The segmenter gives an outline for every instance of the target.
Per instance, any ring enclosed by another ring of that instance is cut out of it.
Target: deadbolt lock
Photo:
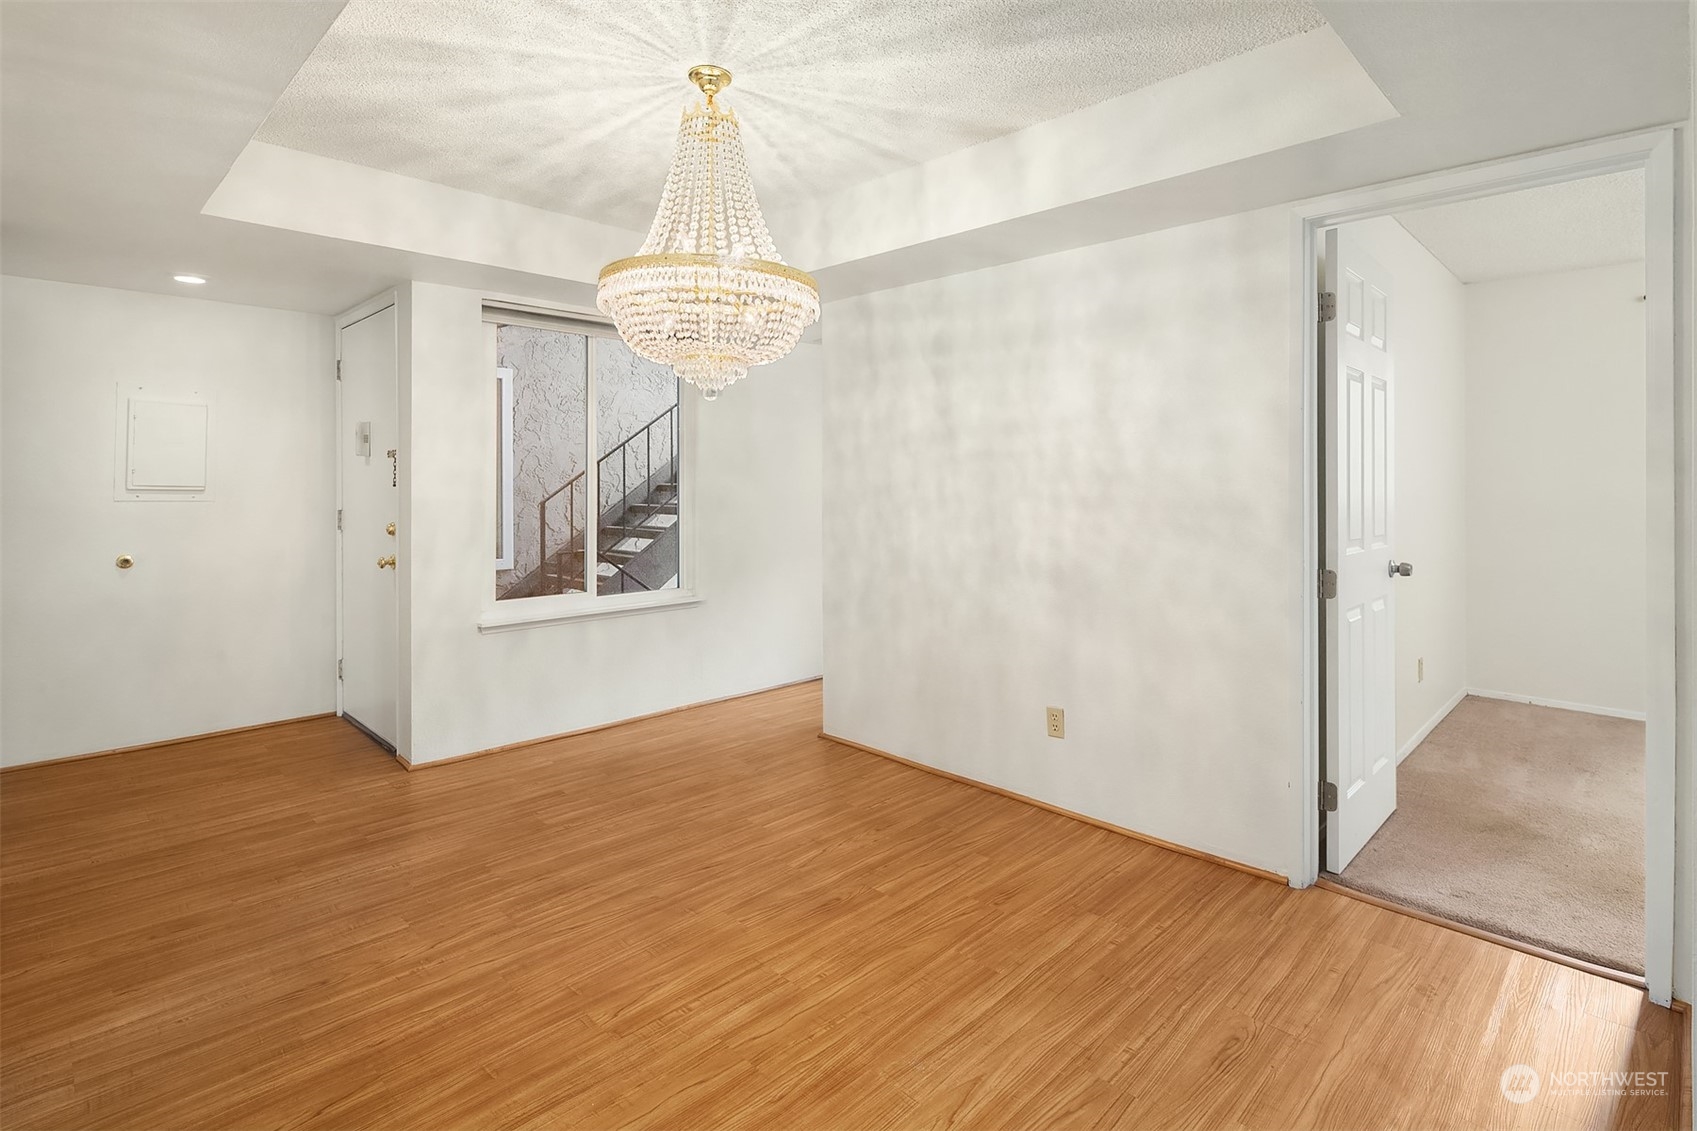
[[[389,522],[386,527],[386,533],[390,536],[394,536],[396,533],[396,524],[393,522]]]
[[[396,556],[392,554],[385,557],[380,557],[377,561],[378,568],[388,568],[392,569],[396,567]]]

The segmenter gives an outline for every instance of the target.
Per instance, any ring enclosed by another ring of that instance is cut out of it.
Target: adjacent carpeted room
[[[1644,808],[1644,723],[1468,695],[1398,767],[1397,810],[1337,879],[1353,889],[1586,961],[1637,974],[1644,969],[1643,834]]]

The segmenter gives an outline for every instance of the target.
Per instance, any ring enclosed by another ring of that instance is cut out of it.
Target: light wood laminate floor
[[[329,719],[0,775],[0,1125],[23,1128],[500,1128],[1672,1127],[1678,1106],[1680,1019],[1629,988],[1326,891],[1294,891],[817,738],[821,701],[816,683],[410,774],[348,725]],[[1669,1071],[1667,1096],[1560,1095],[1559,1072]],[[1519,1062],[1543,1073],[1540,1095],[1522,1106],[1502,1098],[1501,1072]]]

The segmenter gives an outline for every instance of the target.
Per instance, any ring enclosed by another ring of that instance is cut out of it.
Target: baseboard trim
[[[1475,688],[1469,688],[1465,694],[1482,698],[1513,702],[1603,716],[1639,721],[1646,721],[1646,712],[1636,712],[1607,707],[1569,702],[1521,694]]]
[[[1467,688],[1462,687],[1399,749],[1397,756],[1398,765],[1404,761],[1461,702],[1469,693]]]
[[[142,744],[21,763],[0,767],[0,774],[115,755],[144,752],[202,740],[231,736],[315,720],[335,717],[335,711],[331,711],[161,740]]]
[[[577,737],[622,726],[643,722],[694,709],[734,701],[785,689],[823,681],[821,676],[813,676],[748,691],[683,705],[581,728],[439,759],[415,763],[398,752],[394,754],[395,759],[409,772],[418,771],[464,762],[492,755],[511,752],[548,743]]]
[[[1679,1115],[1679,1126],[1683,1128],[1693,1128],[1693,1061],[1693,1009],[1690,1003],[1674,998],[1671,1006],[1683,1016],[1682,1032],[1681,1064],[1683,1080],[1681,1087]]]
[[[958,783],[992,793],[1162,849],[1201,860],[1286,886],[1290,883],[1287,876],[1139,832],[1000,787],[903,757],[883,750],[821,731],[818,737],[843,746],[873,755]]]
[[[354,716],[344,710],[338,714],[342,721],[358,730],[386,753],[396,756],[397,752],[395,745],[381,736]]]
[[[1490,931],[1359,891],[1322,876],[1315,881],[1313,887],[1353,899],[1425,922],[1459,932],[1503,947],[1642,990],[1646,989],[1645,979],[1641,976],[1592,963]]]

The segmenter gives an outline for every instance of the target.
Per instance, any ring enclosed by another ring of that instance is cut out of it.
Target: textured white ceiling
[[[345,308],[412,267],[399,257],[330,241],[307,242],[277,231],[203,218],[199,209],[342,7],[341,1],[258,0],[244,3],[3,1],[0,5],[0,237],[6,274],[178,294],[189,292],[170,278],[179,271],[204,275],[210,282],[192,290],[195,298],[319,310]]]
[[[1401,224],[1463,283],[1527,274],[1569,270],[1641,260],[1645,257],[1645,189],[1641,169],[1477,199],[1399,215]]]
[[[3,0],[0,72],[0,241],[6,274],[182,294],[171,273],[190,270],[212,278],[196,297],[320,312],[343,310],[398,280],[418,279],[553,302],[582,303],[576,284],[505,265],[512,255],[407,252],[353,235],[314,235],[202,213],[211,194],[342,8],[341,0],[222,3],[118,0]],[[1504,2],[1497,0],[1317,0],[1318,10],[1402,116],[1368,128],[838,267],[819,277],[834,293],[853,294],[1194,221],[1683,119],[1691,109],[1689,5],[1684,0]],[[433,210],[396,199],[405,225],[476,229],[463,202]],[[669,69],[653,116],[660,162],[669,153],[680,97]],[[485,97],[500,85],[487,75],[439,73],[431,81]],[[650,51],[651,29],[633,26],[629,54]],[[1011,94],[995,104],[1019,103],[1020,74],[996,75]],[[658,181],[642,190],[642,228],[659,190]],[[1180,119],[1172,128],[1193,135],[1210,123]],[[773,51],[800,52],[786,33]],[[1100,145],[1125,145],[1107,131]],[[810,21],[798,33],[819,34]]]
[[[1286,0],[720,0],[626,0],[620,3],[544,0],[352,1],[293,80],[256,137],[262,141],[639,230],[647,228],[666,172],[681,109],[694,93],[684,76],[691,65],[710,61],[731,69],[735,81],[723,100],[739,112],[758,191],[767,206],[783,206],[987,140],[1320,26],[1325,21],[1309,3]]]

